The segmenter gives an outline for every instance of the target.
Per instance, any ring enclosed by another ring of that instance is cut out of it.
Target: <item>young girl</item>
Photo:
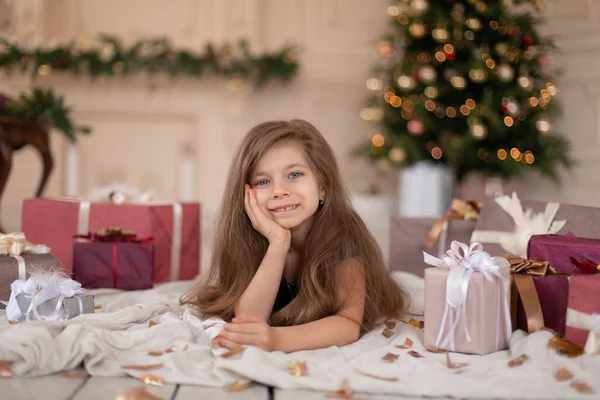
[[[217,317],[229,322],[217,337],[218,344],[227,348],[253,344],[268,351],[277,350],[285,352],[347,345],[358,340],[361,333],[370,329],[383,317],[399,317],[405,309],[405,295],[389,275],[376,242],[352,207],[331,148],[314,126],[303,120],[265,122],[251,129],[241,143],[230,170],[218,221],[212,263],[206,279],[183,297],[182,303],[191,305],[200,318]]]

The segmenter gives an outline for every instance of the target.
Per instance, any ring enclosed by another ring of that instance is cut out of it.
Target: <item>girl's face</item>
[[[323,194],[319,187],[316,177],[310,168],[302,149],[301,145],[293,141],[282,141],[273,146],[259,161],[255,172],[251,178],[250,185],[255,191],[258,204],[264,213],[286,229],[293,230],[310,222],[319,205],[319,201]]]

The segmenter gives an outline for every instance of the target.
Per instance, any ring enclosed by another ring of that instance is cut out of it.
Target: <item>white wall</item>
[[[118,34],[125,39],[155,35],[168,35],[175,44],[200,49],[207,40],[217,43],[246,37],[255,51],[274,50],[289,41],[301,46],[301,73],[287,88],[275,84],[257,93],[247,88],[241,92],[234,92],[227,81],[170,81],[166,78],[151,82],[145,77],[90,80],[59,76],[41,79],[39,83],[53,86],[75,107],[75,121],[93,126],[94,134],[79,140],[80,188],[83,194],[92,186],[122,180],[142,188],[154,188],[160,198],[176,198],[182,192],[178,182],[179,160],[190,145],[197,167],[196,199],[203,203],[203,263],[205,267],[211,244],[212,227],[234,147],[247,130],[259,122],[270,119],[301,117],[310,120],[321,130],[336,150],[347,185],[354,191],[364,189],[370,181],[377,180],[388,193],[396,190],[395,172],[382,176],[365,162],[349,157],[350,150],[364,139],[371,128],[357,116],[366,94],[365,81],[376,58],[375,50],[379,35],[387,29],[387,0],[177,0],[5,0],[14,5],[12,25],[16,36],[47,43],[52,40],[65,41],[80,35],[94,36],[98,32]],[[600,200],[593,189],[600,185],[600,128],[600,71],[597,67],[600,61],[600,1],[588,0],[549,0],[545,32],[560,35],[559,42],[564,51],[556,59],[568,69],[559,88],[565,111],[557,130],[568,134],[573,143],[575,155],[581,163],[559,188],[534,177],[526,181],[528,197],[600,206]],[[32,195],[42,166],[33,151],[25,148],[16,155],[11,178],[5,193],[1,210],[2,220],[9,231],[19,229],[21,199]],[[59,195],[65,192],[65,158],[67,145],[58,132],[52,138],[57,164],[46,194]],[[0,79],[0,91],[15,93],[29,87],[31,83],[27,77]]]

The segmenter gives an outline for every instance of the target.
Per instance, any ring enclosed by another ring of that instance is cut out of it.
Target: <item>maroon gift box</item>
[[[569,313],[571,310],[589,315],[600,314],[600,275],[591,275],[589,276],[580,276],[572,277],[569,282],[570,290],[567,313]],[[566,329],[566,339],[584,349],[589,334],[589,330],[567,324]]]
[[[561,336],[565,335],[566,316],[569,294],[569,277],[564,275],[551,275],[549,276],[532,276],[533,281],[539,302],[541,306],[544,327],[552,330]],[[519,329],[529,333],[527,318],[520,295],[517,301],[517,314],[516,325],[513,330]]]
[[[146,242],[139,243],[131,242],[91,242],[89,243],[75,243],[73,251],[73,279],[81,283],[84,288],[115,288],[128,290],[147,289],[153,287],[154,277],[154,244]]]
[[[594,274],[600,272],[597,267],[600,263],[600,239],[583,238],[572,235],[535,235],[531,237],[528,245],[527,256],[530,259],[542,259],[549,262],[558,272],[567,273],[575,275],[590,274]]]
[[[52,254],[57,257],[66,271],[72,274],[73,266],[73,245],[76,241],[73,235],[93,232],[108,226],[116,226],[133,231],[140,237],[152,237],[155,248],[155,283],[177,280],[192,280],[198,275],[200,266],[200,204],[196,202],[180,203],[123,204],[97,203],[90,204],[88,221],[80,221],[80,215],[85,203],[76,199],[66,199],[36,198],[23,201],[22,222],[21,229],[33,243],[44,243],[52,248]],[[177,255],[179,259],[178,265],[172,265],[172,250],[175,236],[174,227],[174,219],[175,204],[181,205],[181,225],[178,230],[180,240],[180,250]],[[87,226],[81,231],[82,222]]]

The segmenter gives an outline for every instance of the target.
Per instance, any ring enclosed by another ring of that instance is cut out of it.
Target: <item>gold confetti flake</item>
[[[555,379],[560,382],[564,382],[569,380],[573,378],[573,374],[566,368],[564,367],[560,367],[555,374]]]
[[[162,368],[164,364],[163,363],[159,363],[157,364],[137,365],[121,365],[122,370],[123,369],[127,369],[143,371],[150,370],[158,369]]]
[[[148,324],[148,328],[152,327],[158,324],[156,323],[158,322],[153,321],[155,320],[150,320]]]
[[[175,346],[170,346],[169,348],[165,349],[165,353],[170,353],[174,352],[173,347]]]
[[[408,354],[413,357],[418,358],[423,358],[423,356],[419,353],[416,351],[412,350],[407,353]]]
[[[399,348],[400,349],[408,349],[412,348],[413,344],[413,341],[410,339],[408,337],[402,345],[396,345],[395,347]]]
[[[574,381],[570,384],[570,388],[571,387],[577,391],[577,392],[585,394],[593,394],[594,392],[593,390],[587,383],[579,381]]]
[[[8,321],[9,325],[15,325],[20,323],[21,322],[23,321],[11,320],[10,320]]]
[[[422,321],[418,321],[412,318],[408,321],[408,324],[412,326],[417,328],[422,329],[424,328],[424,322]]]
[[[530,357],[525,354],[523,354],[518,357],[510,360],[507,365],[512,368],[513,367],[521,366],[524,362],[528,360],[529,358]]]
[[[152,350],[148,352],[148,355],[151,356],[161,356],[163,355],[163,351],[159,350]]]
[[[384,355],[381,359],[388,362],[392,362],[396,361],[399,357],[399,355],[389,352],[388,353]]]
[[[101,309],[102,307],[102,306],[98,304],[99,305],[95,305],[94,308],[94,310]]]
[[[308,375],[308,369],[305,361],[297,360],[292,361],[288,362],[287,367],[288,372],[292,375],[297,377],[306,376]]]
[[[119,393],[115,398],[117,400],[164,400],[163,398],[156,396],[151,393],[143,386],[136,387],[130,388]]]
[[[435,348],[429,347],[431,348],[426,348],[426,351],[432,353],[442,353],[446,351],[442,350],[441,350],[437,348]]]
[[[0,378],[11,378],[13,377],[12,368],[12,363],[13,362],[0,360]]]
[[[190,345],[186,344],[183,349],[183,351],[188,351],[189,347],[189,346]]]
[[[348,400],[366,400],[359,398],[353,396],[354,391],[352,389],[347,378],[345,378],[342,382],[339,388],[333,392],[326,393],[326,398],[334,398]]]
[[[548,346],[555,349],[559,354],[565,355],[569,357],[576,357],[581,355],[584,353],[583,349],[576,345],[564,339],[556,337],[554,337],[548,341]]]
[[[358,370],[355,371],[361,375],[375,379],[391,382],[397,382],[399,379],[396,377],[384,377],[369,373],[368,373]]]
[[[61,377],[66,378],[71,378],[82,379],[87,380],[90,376],[90,374],[85,370],[74,370],[72,371],[62,371],[60,374]]]
[[[220,356],[223,358],[229,358],[240,354],[244,352],[246,348],[241,346],[231,349]]]
[[[452,369],[460,369],[465,367],[468,366],[468,363],[460,362],[452,362],[450,356],[449,352],[446,352],[446,364],[447,368]]]
[[[396,321],[392,320],[388,320],[383,324],[389,329],[394,329],[396,325]]]
[[[390,338],[393,336],[394,332],[386,327],[382,332],[382,334],[384,337],[389,339]]]
[[[151,374],[150,374],[140,377],[140,381],[147,385],[162,386],[163,386],[164,382],[163,378],[159,376]]]
[[[224,392],[233,392],[242,391],[247,389],[251,387],[251,382],[249,381],[243,381],[239,380],[234,382],[223,387]]]

